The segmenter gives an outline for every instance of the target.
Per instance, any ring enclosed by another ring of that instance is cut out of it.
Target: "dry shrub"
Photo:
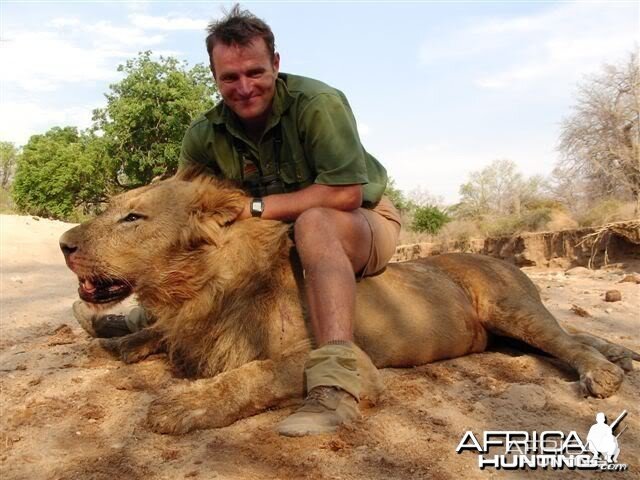
[[[626,202],[613,198],[608,198],[599,201],[591,206],[588,210],[577,215],[579,225],[587,227],[602,225],[618,221],[630,220],[636,217],[634,210],[635,206],[633,202]]]
[[[413,212],[406,210],[400,212],[401,216],[402,228],[399,236],[398,245],[405,245],[428,242],[433,242],[434,236],[425,232],[417,232],[412,230],[411,228],[413,221]]]
[[[574,229],[579,226],[578,222],[570,216],[570,214],[565,211],[561,210],[553,210],[551,213],[551,219],[546,225],[545,229],[549,231],[559,231],[563,230]]]
[[[9,191],[4,188],[0,187],[0,214],[12,214],[16,213],[15,205]]]
[[[471,239],[485,237],[475,221],[462,219],[458,219],[446,224],[442,229],[436,238],[438,242],[442,244],[457,243],[461,245],[461,246],[468,245]]]
[[[526,232],[533,232],[546,230],[547,224],[551,221],[553,209],[549,207],[541,207],[530,210],[526,210],[519,214],[513,214],[498,216],[485,216],[480,225],[482,230],[487,236],[494,237],[503,236]]]
[[[434,236],[427,233],[422,233],[409,230],[407,223],[403,223],[403,227],[401,231],[399,236],[398,245],[407,245],[419,243],[430,242],[434,241]]]

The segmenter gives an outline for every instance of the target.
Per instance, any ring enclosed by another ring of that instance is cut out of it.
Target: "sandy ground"
[[[173,379],[161,355],[127,367],[103,353],[74,321],[69,307],[76,298],[76,278],[65,266],[57,245],[58,236],[70,226],[60,222],[2,215],[0,224],[1,296],[0,380],[1,398],[0,474],[2,479],[152,479],[209,478],[267,479],[271,478],[364,479],[595,478],[640,478],[640,374],[630,373],[617,394],[603,401],[580,396],[576,375],[554,359],[534,353],[525,353],[503,346],[488,352],[411,369],[383,371],[388,393],[379,405],[365,409],[362,421],[333,435],[299,439],[283,438],[273,433],[273,425],[290,412],[290,408],[266,412],[222,429],[196,432],[177,437],[158,435],[146,428],[144,421],[148,403],[166,387],[184,380]],[[620,462],[629,464],[627,473],[577,471],[513,471],[479,470],[474,453],[455,454],[456,447],[466,429],[479,434],[486,430],[575,430],[583,438],[600,410],[613,419],[625,408],[630,412],[624,422],[628,428],[620,439]],[[619,282],[630,269],[619,266],[575,276],[551,270],[526,270],[540,288],[545,302],[562,324],[575,326],[640,351],[640,284]],[[614,288],[622,292],[622,302],[604,303],[604,291]],[[570,311],[574,304],[588,311],[591,316],[582,317]]]

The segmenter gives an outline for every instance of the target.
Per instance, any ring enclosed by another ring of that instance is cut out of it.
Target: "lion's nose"
[[[74,228],[66,232],[60,237],[59,242],[60,248],[66,260],[68,261],[70,256],[78,249],[77,243],[73,240],[73,231],[79,227],[74,227]]]
[[[66,258],[67,258],[73,253],[77,250],[77,246],[76,246],[72,244],[61,241],[60,242],[60,247],[65,257]]]

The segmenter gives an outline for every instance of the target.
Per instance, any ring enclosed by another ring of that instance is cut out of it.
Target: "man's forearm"
[[[317,207],[333,208],[338,210],[349,211],[360,207],[362,203],[362,185],[333,186],[314,184],[296,192],[270,195],[264,198],[264,207],[262,218],[267,219],[286,221],[294,221],[303,212],[310,208]],[[251,216],[249,203],[248,201],[240,218],[247,218]]]

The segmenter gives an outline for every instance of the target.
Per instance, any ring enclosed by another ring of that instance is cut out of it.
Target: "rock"
[[[605,301],[608,302],[614,302],[621,301],[622,299],[621,292],[617,290],[610,290],[605,293]]]
[[[625,282],[640,284],[640,274],[634,273],[627,275],[621,280],[617,283],[627,283]]]
[[[583,277],[587,276],[591,276],[592,272],[592,271],[587,268],[583,267],[575,267],[565,271],[565,275],[572,276],[579,276]]]
[[[586,310],[574,304],[571,308],[571,311],[578,315],[582,317],[591,317],[590,313]]]
[[[605,313],[610,314],[612,313],[612,309],[610,308],[606,308],[605,311]]]

